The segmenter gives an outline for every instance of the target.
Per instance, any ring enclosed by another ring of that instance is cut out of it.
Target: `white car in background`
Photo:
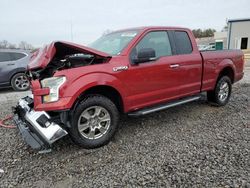
[[[198,47],[200,51],[204,51],[215,50],[215,45],[213,44],[209,45],[198,45]]]

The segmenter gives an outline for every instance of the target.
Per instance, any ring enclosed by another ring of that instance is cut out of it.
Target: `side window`
[[[11,52],[10,54],[11,58],[13,61],[18,60],[26,56],[25,54],[21,53]]]
[[[192,53],[193,49],[192,50],[192,45],[189,37],[187,33],[188,32],[182,31],[175,31],[175,42],[178,54],[188,54]]]
[[[11,61],[11,57],[9,53],[7,52],[0,52],[0,62]]]
[[[153,31],[155,32],[151,32],[144,36],[144,37],[134,48],[131,55],[134,57],[137,57],[137,54],[141,49],[146,48],[150,48],[154,50],[155,50],[156,58],[163,56],[167,56],[172,55],[172,52],[170,43],[168,35],[166,31]]]

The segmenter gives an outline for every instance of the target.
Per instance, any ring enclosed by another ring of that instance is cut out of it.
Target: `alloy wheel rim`
[[[228,83],[224,81],[224,82],[221,83],[219,92],[218,96],[220,101],[224,102],[228,97],[229,93],[229,84]]]
[[[14,81],[16,87],[21,90],[24,90],[28,88],[29,86],[29,82],[26,76],[22,75],[23,76],[19,76],[15,79],[15,83]]]
[[[83,137],[89,139],[97,139],[101,137],[106,134],[109,129],[111,122],[111,117],[108,111],[104,108],[100,106],[93,106],[84,110],[81,114],[78,120],[78,130]]]

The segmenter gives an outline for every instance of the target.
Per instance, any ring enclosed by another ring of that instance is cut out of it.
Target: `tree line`
[[[199,29],[193,29],[192,31],[195,37],[196,38],[211,37],[213,37],[215,32],[217,31],[214,29],[208,28],[210,29],[203,29],[205,30]]]
[[[19,44],[15,44],[11,43],[6,40],[2,40],[1,42],[0,40],[0,49],[17,49],[30,50],[34,50],[35,48],[30,44],[25,41],[21,41]]]

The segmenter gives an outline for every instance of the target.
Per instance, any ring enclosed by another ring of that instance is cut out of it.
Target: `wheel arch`
[[[9,78],[10,84],[12,79],[16,74],[21,73],[25,73],[26,69],[22,68],[17,68],[19,69],[15,69],[11,71],[9,75],[11,76]]]
[[[124,104],[122,96],[118,90],[111,86],[107,85],[98,85],[91,87],[87,89],[78,96],[78,97],[74,103],[73,108],[75,109],[76,107],[79,103],[81,101],[87,96],[92,95],[101,95],[106,97],[112,101],[117,107],[120,113],[124,113]]]
[[[214,84],[216,84],[219,79],[223,76],[228,76],[233,84],[235,80],[235,72],[236,68],[232,60],[230,59],[225,59],[223,60],[218,64],[217,75],[216,83]]]
[[[117,104],[119,104],[119,111],[124,112],[126,112],[127,108],[129,105],[129,101],[127,100],[128,90],[124,82],[122,82],[119,78],[114,75],[112,75],[104,73],[90,73],[92,74],[82,75],[80,77],[74,78],[77,76],[73,75],[68,77],[68,82],[67,82],[63,85],[62,86],[60,90],[61,92],[59,93],[60,97],[66,97],[70,98],[66,105],[65,104],[66,108],[73,110],[75,109],[73,109],[78,102],[80,100],[85,96],[91,94],[99,94],[105,96],[109,98]],[[64,75],[63,71],[61,74],[57,74],[54,76],[59,76]]]
[[[235,74],[234,70],[231,66],[227,66],[225,67],[221,70],[220,71],[218,76],[217,81],[223,76],[228,76],[230,79],[232,84],[233,83],[234,83],[235,78]]]

